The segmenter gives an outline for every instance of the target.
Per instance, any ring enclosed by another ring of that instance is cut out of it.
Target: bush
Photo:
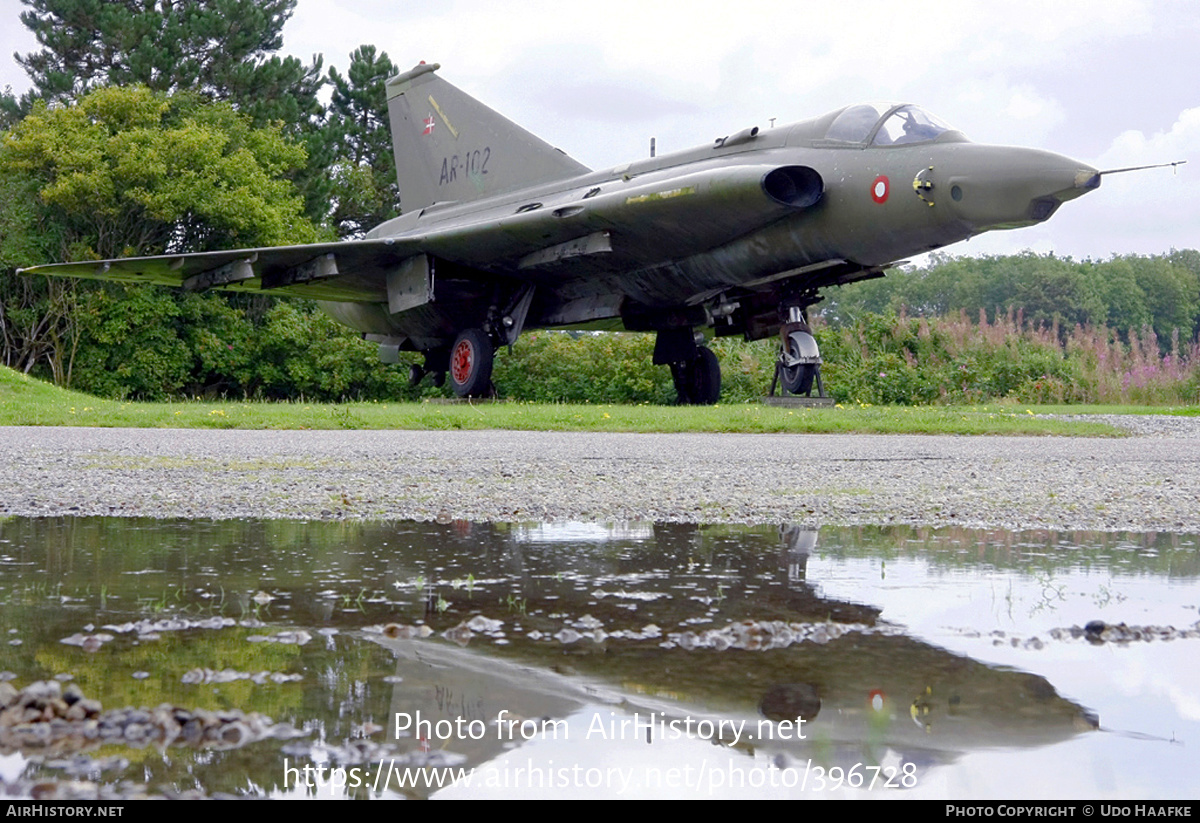
[[[573,335],[562,332],[535,331],[522,336],[510,355],[505,348],[498,352],[493,379],[503,397],[528,402],[662,404],[674,403],[675,394],[669,369],[652,365],[654,335],[617,333],[587,333]]]
[[[823,375],[826,391],[840,402],[913,405],[942,403],[971,404],[1007,399],[1028,403],[1195,403],[1200,382],[1200,346],[1172,338],[1170,353],[1163,354],[1153,329],[1128,330],[1126,344],[1108,329],[1077,326],[1067,334],[1056,325],[1035,327],[1012,315],[973,321],[961,314],[934,319],[868,314],[840,327],[813,326],[824,357]],[[110,287],[85,296],[82,319],[87,331],[77,358],[75,387],[104,396],[158,399],[202,394],[338,402],[349,400],[409,400],[450,395],[447,388],[409,387],[406,366],[388,366],[378,361],[378,349],[304,301],[270,303],[251,323],[248,311],[218,297]],[[652,365],[653,334],[537,332],[525,333],[511,350],[498,350],[493,377],[502,398],[528,402],[674,405],[676,397],[669,368]],[[777,347],[775,338],[749,343],[737,338],[710,341],[723,370],[722,403],[754,401],[766,394],[772,380]]]

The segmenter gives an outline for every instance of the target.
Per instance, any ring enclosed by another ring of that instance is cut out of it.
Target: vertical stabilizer
[[[389,114],[402,207],[407,213],[440,201],[468,201],[495,194],[586,173],[589,169],[437,76],[438,64],[421,64],[387,82]]]

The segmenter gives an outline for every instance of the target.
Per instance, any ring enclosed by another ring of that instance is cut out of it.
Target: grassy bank
[[[234,401],[151,403],[104,400],[65,390],[0,367],[0,425],[250,429],[416,429],[421,430],[490,429],[629,432],[681,432],[908,433],[1114,436],[1120,432],[1105,424],[1047,419],[1036,416],[1037,407],[998,406],[976,407],[929,406],[909,407],[854,405],[824,409],[776,408],[750,403],[703,407],[514,403],[369,402],[342,404],[249,402]],[[1080,407],[1069,407],[1069,413],[1080,413]]]

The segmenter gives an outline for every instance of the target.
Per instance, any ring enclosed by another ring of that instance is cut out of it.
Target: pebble
[[[8,458],[0,467],[0,516],[102,515],[167,517],[476,521],[628,521],[952,525],[987,528],[1200,533],[1200,418],[1153,415],[1088,416],[1126,429],[1129,437],[1107,438],[894,435],[663,434],[482,431],[250,431],[0,427],[0,448]]]
[[[121,740],[136,745],[188,745],[196,747],[228,749],[266,738],[287,739],[305,734],[286,723],[276,724],[266,715],[234,709],[221,711],[191,710],[164,704],[152,709],[128,708],[105,711],[98,701],[87,699],[75,683],[63,686],[58,680],[37,681],[19,690],[9,682],[0,683],[0,749],[35,749],[60,753],[77,752],[97,747],[101,742]]]

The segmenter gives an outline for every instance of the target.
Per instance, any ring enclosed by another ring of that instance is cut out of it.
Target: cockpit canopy
[[[952,127],[917,106],[906,104],[880,103],[868,103],[848,107],[837,116],[826,132],[825,139],[838,142],[879,146],[905,145],[932,141],[945,132],[955,131]]]

